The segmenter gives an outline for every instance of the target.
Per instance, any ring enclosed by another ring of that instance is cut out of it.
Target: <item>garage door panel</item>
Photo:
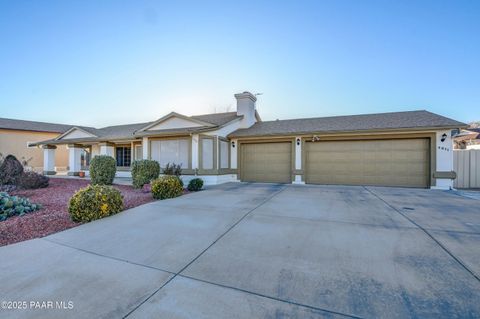
[[[396,140],[341,141],[313,142],[306,142],[305,159],[306,183],[331,184],[366,185],[397,186],[427,187],[429,179],[430,144],[428,139],[400,139]]]
[[[241,144],[241,165],[240,172],[242,181],[259,182],[270,182],[287,183],[291,182],[292,158],[292,142],[278,142],[274,143],[257,143]]]

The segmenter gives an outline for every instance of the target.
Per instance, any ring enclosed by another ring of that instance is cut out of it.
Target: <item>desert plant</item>
[[[85,188],[83,188],[78,191],[70,198],[68,210],[73,221],[78,222],[87,222],[98,219],[118,213],[123,210],[123,198],[120,191],[110,186],[102,185],[90,185]]]
[[[95,185],[109,185],[113,184],[113,182],[116,172],[116,162],[114,158],[110,156],[106,155],[96,155],[90,162],[90,171],[91,183]]]
[[[23,174],[24,170],[22,164],[18,161],[16,157],[12,155],[7,155],[3,161],[0,167],[0,184],[12,185],[16,184],[18,178]]]
[[[182,171],[181,164],[169,163],[168,162],[163,170],[163,174],[166,175],[171,175],[179,177],[181,175]]]
[[[160,173],[160,167],[158,162],[154,160],[137,160],[139,161],[134,161],[132,165],[132,169],[131,174],[132,172],[133,186],[135,188],[142,188],[145,184],[149,184],[150,182],[158,177]]]
[[[26,189],[35,189],[48,187],[49,183],[49,178],[46,176],[37,173],[32,171],[24,172],[24,173],[18,177],[16,183],[19,188]]]
[[[0,192],[0,222],[10,217],[17,215],[23,215],[32,212],[41,208],[41,205],[31,203],[27,198],[16,196],[11,196],[5,192]]]
[[[24,168],[24,170],[32,170],[32,169],[29,165],[30,163],[33,159],[33,157],[27,158],[26,159],[23,155],[20,160],[21,163]]]
[[[176,176],[178,179],[183,189],[184,183],[180,176],[181,176],[182,172],[181,164],[179,164],[171,163],[173,164],[167,163],[163,171],[164,176],[165,175],[172,176]]]
[[[178,177],[166,175],[152,181],[151,184],[151,188],[152,194],[155,199],[161,199],[161,200],[180,196],[183,192],[183,188]]]
[[[15,185],[0,185],[0,192],[3,192],[10,193],[16,190],[17,188],[17,186]]]
[[[202,189],[204,183],[202,179],[200,178],[195,178],[189,181],[187,188],[189,191],[198,191]]]

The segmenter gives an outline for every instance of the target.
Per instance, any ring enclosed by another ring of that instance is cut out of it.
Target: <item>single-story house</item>
[[[71,125],[67,125],[30,121],[4,118],[0,118],[0,154],[4,157],[10,154],[15,156],[21,161],[26,161],[28,167],[35,171],[42,172],[44,161],[43,157],[44,155],[42,150],[34,146],[29,146],[30,143],[42,141],[54,138],[71,128]],[[64,146],[59,146],[55,155],[56,171],[66,171],[68,167],[68,149]]]
[[[200,176],[210,185],[231,181],[324,184],[368,185],[415,187],[450,188],[454,179],[452,130],[466,127],[466,124],[426,111],[417,111],[270,121],[262,121],[256,109],[256,97],[248,92],[235,94],[237,105],[236,112],[221,113],[190,116],[171,113],[153,122],[112,126],[98,129],[89,127],[73,127],[54,138],[32,144],[44,147],[44,170],[47,175],[55,173],[55,153],[58,146],[67,144],[69,151],[69,174],[75,175],[83,170],[88,174],[88,159],[97,154],[106,154],[116,158],[119,176],[129,176],[132,161],[138,159],[156,159],[162,168],[168,163],[182,164],[184,179]]]
[[[462,130],[457,134],[454,137],[454,148],[457,149],[480,149],[480,128],[467,128],[469,129]]]

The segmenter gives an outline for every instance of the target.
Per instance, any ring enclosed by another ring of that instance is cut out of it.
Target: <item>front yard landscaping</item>
[[[70,228],[80,225],[81,223],[73,222],[68,212],[68,204],[69,200],[76,191],[90,184],[88,180],[69,179],[59,178],[51,178],[48,187],[44,188],[12,191],[10,194],[28,198],[31,203],[39,204],[43,207],[40,210],[23,215],[11,217],[0,223],[0,246],[6,245],[26,240],[44,236]],[[122,194],[124,198],[124,208],[127,209],[141,205],[150,202],[154,200],[150,192],[140,189],[135,189],[131,186],[125,185],[113,185],[113,187],[119,190]]]

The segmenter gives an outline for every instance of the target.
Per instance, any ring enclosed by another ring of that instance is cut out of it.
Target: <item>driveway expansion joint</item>
[[[168,273],[173,275],[176,273],[171,271],[170,271],[152,266],[142,264],[134,262],[128,260],[115,257],[101,254],[91,251],[69,245],[52,240],[45,237],[44,238],[40,238],[38,239],[46,241],[53,244],[54,244],[72,249],[96,256],[105,258],[134,265],[151,269]]]
[[[370,189],[364,186],[364,188],[374,196],[383,202],[395,211],[420,229],[438,245],[442,249],[452,258],[465,270],[473,276],[476,280],[480,282],[480,276],[478,275],[465,264],[460,258],[456,256],[445,246],[431,234],[428,230],[417,223],[401,211],[389,203]]]
[[[216,239],[191,261],[179,271],[176,273],[170,278],[162,285],[145,299],[136,306],[129,312],[122,318],[126,318],[134,312],[152,297],[159,291],[168,284],[185,270],[193,263],[199,258],[209,249],[229,232],[249,215],[254,211],[269,201],[274,197],[286,189],[286,186],[282,186],[281,189],[275,192],[269,196],[259,204],[250,210],[246,213],[236,222],[231,226]]]
[[[364,318],[355,315],[342,313],[332,310],[317,307],[292,301],[279,298],[243,289],[231,286],[220,284],[213,282],[193,277],[186,275],[178,274],[178,276],[184,278],[204,283],[224,288],[257,296],[284,303],[291,305],[297,306],[313,310],[320,311],[332,314],[343,316],[347,318],[362,319]]]

